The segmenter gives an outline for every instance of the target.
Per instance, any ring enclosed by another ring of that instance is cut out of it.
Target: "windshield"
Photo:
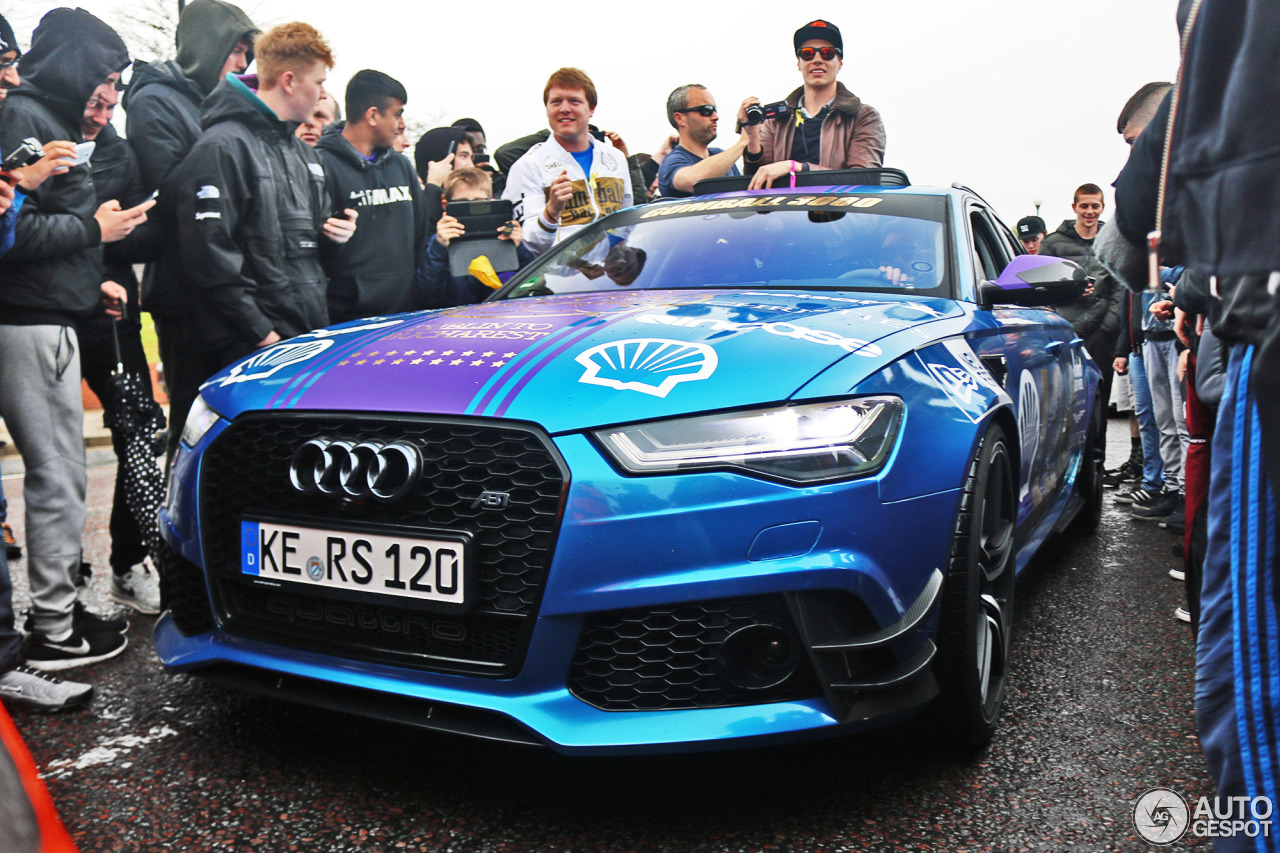
[[[653,204],[612,215],[555,246],[496,295],[498,299],[613,290],[732,288],[813,289],[907,293],[950,297],[945,219],[946,199],[942,196],[836,193],[799,195],[792,193]]]

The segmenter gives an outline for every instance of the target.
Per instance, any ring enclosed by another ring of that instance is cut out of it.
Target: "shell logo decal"
[[[620,340],[595,346],[578,355],[575,360],[585,368],[581,383],[641,392],[663,398],[679,383],[706,379],[714,373],[718,365],[718,356],[712,348],[704,344],[654,338]]]
[[[281,344],[262,351],[232,368],[228,375],[219,381],[220,387],[248,381],[264,379],[287,367],[312,359],[335,344],[332,338]]]

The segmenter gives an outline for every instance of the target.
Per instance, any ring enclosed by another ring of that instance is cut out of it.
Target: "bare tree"
[[[152,62],[167,59],[174,55],[176,34],[179,12],[177,0],[133,0],[129,4],[122,6],[110,22],[127,44],[132,58]]]

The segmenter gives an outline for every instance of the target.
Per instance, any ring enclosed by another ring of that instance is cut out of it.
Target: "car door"
[[[1070,325],[1061,324],[1049,309],[1000,306],[991,311],[1000,331],[975,343],[975,350],[988,366],[1003,358],[1003,385],[1014,402],[1018,423],[1022,462],[1019,486],[1019,527],[1034,524],[1048,507],[1046,500],[1057,493],[1072,457],[1072,376],[1077,370],[1078,350],[1071,344],[1075,337]],[[995,280],[1017,252],[1008,233],[989,210],[975,200],[969,206],[969,225],[979,280]]]

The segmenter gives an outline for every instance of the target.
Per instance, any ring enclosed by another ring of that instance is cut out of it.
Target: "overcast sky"
[[[1096,182],[1108,191],[1129,150],[1115,131],[1116,116],[1130,94],[1146,82],[1176,77],[1178,41],[1172,0],[1078,0],[1074,2],[909,0],[859,4],[819,2],[781,12],[776,3],[682,4],[511,2],[457,3],[248,0],[241,5],[262,28],[293,19],[308,20],[329,39],[338,60],[326,86],[340,97],[350,76],[362,68],[377,68],[404,82],[410,97],[407,113],[413,121],[447,124],[462,116],[476,117],[487,131],[490,148],[547,125],[540,95],[549,72],[565,64],[587,70],[600,92],[594,124],[621,133],[632,153],[655,150],[667,132],[664,98],[677,85],[694,81],[708,86],[724,110],[719,143],[730,144],[737,104],[748,94],[773,102],[800,84],[791,42],[793,31],[812,17],[825,17],[841,28],[846,48],[840,81],[881,112],[887,129],[886,165],[903,168],[917,184],[965,183],[986,197],[1011,226],[1040,200],[1050,229],[1070,216],[1071,193],[1079,183]],[[49,3],[0,0],[23,44]],[[121,9],[138,8],[138,0],[80,0],[78,4],[118,27]]]

